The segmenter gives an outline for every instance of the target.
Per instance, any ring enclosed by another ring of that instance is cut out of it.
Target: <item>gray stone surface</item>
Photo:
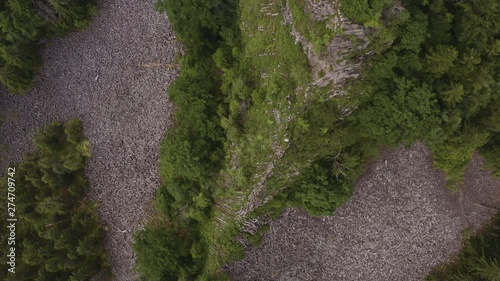
[[[392,151],[385,151],[380,159],[358,180],[353,198],[337,210],[334,216],[322,217],[310,217],[300,210],[287,209],[277,221],[271,222],[269,232],[264,237],[262,247],[249,249],[244,260],[228,266],[226,270],[234,280],[269,281],[273,280],[356,281],[362,280],[381,281],[421,280],[435,265],[452,259],[461,246],[462,229],[470,225],[478,227],[492,217],[496,210],[479,205],[485,202],[492,206],[500,206],[500,181],[491,179],[490,174],[481,168],[481,159],[476,156],[467,170],[465,184],[462,193],[452,193],[444,188],[444,177],[442,173],[432,168],[432,158],[429,151],[420,143],[409,149],[400,148]]]
[[[55,120],[64,121],[76,116],[83,120],[86,135],[92,144],[92,154],[86,172],[91,182],[89,197],[97,203],[99,216],[108,229],[105,238],[105,244],[116,280],[134,280],[132,269],[134,258],[130,245],[131,233],[141,227],[147,215],[148,203],[153,197],[159,182],[158,170],[160,141],[169,125],[169,114],[171,110],[166,93],[167,86],[177,75],[177,70],[158,67],[142,67],[143,64],[159,64],[172,62],[179,51],[180,47],[166,17],[155,12],[153,8],[154,0],[98,0],[98,13],[87,30],[52,41],[44,53],[45,65],[34,84],[33,90],[25,96],[12,96],[0,90],[0,112],[7,112],[7,121],[0,129],[0,166],[2,175],[9,163],[20,161],[25,153],[33,149],[32,138],[39,127]]]

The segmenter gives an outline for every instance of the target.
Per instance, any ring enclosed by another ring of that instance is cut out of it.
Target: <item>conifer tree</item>
[[[37,150],[26,157],[24,162],[16,166],[16,186],[23,186],[16,193],[16,206],[19,210],[18,244],[22,253],[15,276],[7,274],[7,270],[2,270],[0,279],[9,281],[48,280],[87,280],[94,275],[102,271],[106,271],[108,267],[102,243],[103,231],[97,219],[94,206],[84,199],[85,192],[89,185],[84,175],[84,165],[89,156],[86,148],[81,121],[77,120],[72,120],[66,124],[52,123],[40,130],[34,140]],[[64,165],[68,159],[68,155],[79,160],[77,165]],[[4,187],[0,192],[4,198],[7,198]],[[5,241],[5,233],[0,235],[0,241]],[[5,250],[0,249],[2,256]],[[8,182],[5,178],[2,182]]]
[[[42,66],[41,49],[44,45],[39,43],[44,39],[62,35],[75,30],[80,30],[86,27],[95,13],[95,1],[42,0],[5,0],[0,2],[0,82],[6,86],[11,93],[18,94],[26,93],[31,87],[33,78]]]

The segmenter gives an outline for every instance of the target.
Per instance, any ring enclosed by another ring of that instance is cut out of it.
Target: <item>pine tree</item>
[[[91,276],[107,268],[106,257],[102,244],[103,232],[96,215],[94,206],[83,200],[88,183],[84,176],[84,164],[88,156],[88,151],[79,149],[87,141],[82,134],[83,127],[74,125],[80,122],[72,120],[67,127],[58,123],[50,124],[40,130],[34,140],[37,150],[26,157],[26,162],[16,166],[16,183],[23,188],[16,191],[16,207],[20,208],[17,214],[20,214],[18,234],[18,242],[22,248],[22,258],[16,273],[15,281],[44,280],[87,280]],[[64,169],[65,157],[68,153],[72,153],[82,161],[75,169]],[[73,138],[71,142],[67,141],[67,132],[71,132],[79,138]],[[0,233],[0,242],[5,238]],[[4,250],[0,249],[3,256]]]
[[[56,36],[60,36],[76,29],[82,29],[88,25],[91,18],[95,13],[95,1],[38,0],[5,0],[0,2],[0,82],[6,86],[12,94],[24,94],[31,88],[33,78],[42,66],[41,48],[43,47],[42,40]]]
[[[5,65],[0,68],[0,82],[4,84],[12,93],[16,94],[25,93],[31,88],[32,84],[32,77],[33,73],[31,71],[27,70],[14,66],[9,65]]]

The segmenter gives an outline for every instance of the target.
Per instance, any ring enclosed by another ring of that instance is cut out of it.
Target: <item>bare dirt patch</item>
[[[337,210],[333,217],[310,217],[300,210],[290,209],[284,211],[279,220],[272,222],[270,230],[264,237],[262,247],[248,249],[244,260],[228,266],[227,271],[234,280],[312,280],[373,280],[420,280],[436,265],[451,259],[461,246],[462,232],[470,220],[474,226],[479,226],[490,218],[495,212],[490,208],[486,211],[478,211],[477,204],[500,204],[499,197],[490,197],[500,192],[500,181],[491,179],[488,172],[482,171],[480,158],[475,157],[468,169],[463,194],[463,200],[459,200],[459,193],[452,193],[446,189],[443,174],[433,168],[431,154],[425,146],[418,144],[409,149],[402,148],[384,152],[379,160],[358,180],[353,198]],[[464,214],[459,204],[464,201]]]
[[[132,270],[134,257],[130,244],[133,232],[141,227],[147,214],[148,202],[153,198],[155,189],[159,183],[158,169],[160,141],[169,124],[170,106],[164,90],[177,75],[177,70],[163,67],[149,67],[173,62],[180,47],[166,18],[153,10],[153,0],[98,0],[98,13],[87,30],[52,41],[44,54],[45,67],[36,80],[32,91],[24,96],[12,96],[0,90],[0,111],[7,114],[6,123],[0,127],[0,166],[2,173],[7,165],[21,160],[23,155],[34,147],[31,142],[37,128],[55,120],[64,121],[76,116],[83,120],[86,135],[92,144],[91,158],[86,172],[91,182],[90,196],[98,205],[99,216],[108,230],[105,237],[105,244],[116,280],[136,280]]]

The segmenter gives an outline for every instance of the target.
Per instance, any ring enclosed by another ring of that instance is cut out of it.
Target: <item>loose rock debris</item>
[[[63,122],[73,117],[80,117],[84,124],[85,133],[92,145],[91,155],[86,172],[91,184],[88,196],[98,204],[98,215],[106,227],[105,242],[115,280],[124,281],[135,280],[136,276],[132,271],[135,257],[130,246],[133,231],[141,228],[148,213],[148,203],[154,196],[155,189],[159,184],[158,168],[160,140],[170,124],[169,115],[171,108],[166,95],[166,87],[177,75],[177,68],[157,67],[141,68],[137,65],[167,65],[172,63],[179,52],[180,46],[166,17],[157,13],[153,8],[154,0],[98,0],[98,13],[87,30],[73,33],[66,37],[52,40],[44,53],[44,68],[35,80],[33,90],[25,96],[12,96],[0,89],[0,110],[7,113],[7,122],[0,127],[0,167],[3,174],[8,164],[20,161],[25,153],[33,149],[32,138],[38,128],[55,120]]]
[[[234,280],[270,281],[275,280],[354,281],[363,280],[379,281],[421,280],[436,265],[452,259],[462,246],[462,232],[470,223],[477,229],[491,218],[496,212],[494,208],[485,208],[478,204],[500,207],[500,180],[491,179],[490,173],[482,169],[482,160],[476,155],[467,169],[463,194],[464,214],[461,210],[459,194],[446,190],[443,173],[432,168],[432,156],[423,144],[416,144],[410,149],[401,148],[391,151],[385,151],[382,156],[357,182],[353,199],[339,208],[333,216],[311,217],[296,209],[287,209],[277,221],[271,222],[269,233],[265,234],[261,248],[249,247],[244,260],[227,266],[226,270]]]

